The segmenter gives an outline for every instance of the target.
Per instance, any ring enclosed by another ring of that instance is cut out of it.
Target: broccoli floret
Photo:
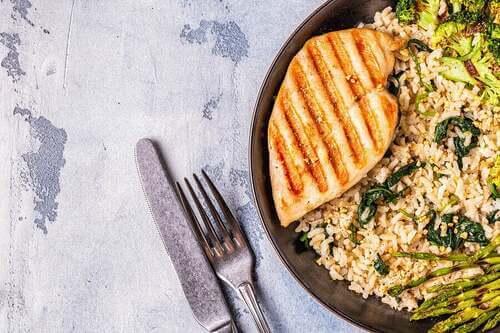
[[[451,14],[447,19],[447,21],[448,21],[465,24],[474,24],[479,22],[483,19],[483,15],[481,13],[464,10],[456,13]]]
[[[441,58],[441,62],[448,67],[447,70],[440,72],[441,75],[447,79],[458,82],[463,82],[468,84],[475,85],[477,82],[470,74],[467,70],[463,62],[456,58],[446,57]]]
[[[451,38],[449,47],[457,52],[457,53],[462,61],[467,60],[469,55],[473,52],[472,41],[473,40],[472,36],[468,36],[470,37],[458,35]]]
[[[495,75],[492,70],[492,66],[494,62],[493,55],[487,52],[482,55],[482,57],[478,59],[471,58],[472,62],[478,73],[477,79],[485,85],[484,90],[482,95],[485,101],[491,104],[495,105],[500,106],[500,81]]]
[[[438,14],[439,9],[440,5],[440,0],[419,0],[417,3],[417,11],[419,14],[418,25],[422,28],[428,31],[430,30],[434,30],[439,23]]]
[[[430,42],[431,46],[435,47],[441,43],[441,42],[446,41],[451,37],[456,35],[464,29],[465,29],[466,25],[462,23],[458,23],[450,21],[448,21],[439,25],[435,31],[432,37]]]
[[[494,54],[489,50],[489,41],[486,35],[482,34],[475,37],[473,43],[473,49],[469,54],[462,58],[462,60],[470,59],[477,73],[476,78],[479,81],[483,83],[483,89],[482,98],[488,103],[495,105],[500,106],[500,81],[495,74],[495,69],[497,66],[497,61]]]
[[[500,39],[500,24],[497,24],[493,22],[489,22],[488,25],[488,37],[492,39]]]
[[[453,13],[457,13],[461,11],[462,9],[462,0],[450,0],[449,3],[450,6],[451,4],[451,12]]]
[[[488,48],[491,53],[495,59],[496,63],[500,63],[500,39],[493,39],[488,41]]]
[[[396,6],[396,16],[398,19],[400,23],[408,24],[411,23],[415,22],[417,17],[416,12],[416,0],[399,0]]]
[[[464,10],[472,12],[481,12],[484,8],[486,4],[486,0],[451,0],[448,2],[450,6],[451,4],[451,13],[458,13]]]
[[[484,0],[464,0],[463,3],[464,6],[466,10],[473,12],[478,12],[482,11],[486,3],[486,1]]]

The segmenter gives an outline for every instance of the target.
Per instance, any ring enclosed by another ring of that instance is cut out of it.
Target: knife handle
[[[240,295],[246,304],[252,315],[255,322],[260,333],[271,333],[271,332],[255,296],[255,292],[253,286],[250,282],[243,282],[238,288]]]

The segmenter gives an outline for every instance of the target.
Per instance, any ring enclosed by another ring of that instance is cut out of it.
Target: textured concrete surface
[[[145,135],[158,141],[171,161],[178,177],[205,167],[215,179],[243,223],[256,253],[259,295],[266,315],[275,332],[354,332],[359,330],[328,312],[307,295],[285,270],[265,237],[250,197],[247,159],[249,123],[258,88],[271,61],[286,37],[323,0],[168,0],[164,1],[82,0],[0,0],[0,332],[199,332],[150,216],[138,183],[133,154],[134,143]],[[248,310],[229,292],[233,309],[242,332],[255,332]]]

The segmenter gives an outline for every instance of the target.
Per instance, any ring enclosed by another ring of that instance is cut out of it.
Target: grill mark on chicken
[[[283,169],[284,175],[286,179],[287,187],[289,191],[297,195],[301,195],[304,187],[297,169],[294,163],[291,159],[291,155],[285,145],[284,140],[276,125],[273,123],[270,124],[269,136],[272,141],[277,153],[279,163],[280,163]]]
[[[366,66],[371,79],[376,88],[384,84],[385,80],[381,69],[374,54],[370,47],[370,42],[364,39],[364,36],[360,32],[356,30],[352,30],[351,34],[354,39],[356,47],[363,61]]]
[[[314,67],[320,78],[322,84],[327,93],[330,104],[344,131],[345,132],[347,141],[352,153],[353,159],[356,166],[361,167],[364,165],[365,159],[365,152],[360,141],[359,135],[353,125],[352,121],[349,119],[346,108],[338,91],[333,82],[333,77],[324,64],[324,60],[318,50],[313,44],[309,43],[310,44],[305,46],[309,56],[312,60]]]
[[[306,167],[306,169],[311,175],[314,178],[320,192],[324,192],[328,190],[328,186],[326,180],[319,158],[307,134],[307,130],[300,118],[292,103],[290,103],[290,93],[287,88],[283,87],[281,101],[281,106],[288,126],[296,138],[297,146],[303,157]]]
[[[292,65],[291,70],[292,77],[297,85],[306,105],[306,109],[313,121],[319,137],[323,143],[327,150],[328,155],[328,159],[334,171],[335,176],[342,185],[346,184],[349,180],[349,176],[343,161],[342,158],[339,147],[333,136],[333,132],[331,124],[327,120],[323,110],[321,108],[312,91],[311,84],[307,79],[299,62],[297,62]]]
[[[352,63],[339,37],[335,34],[331,34],[327,37],[335,55],[339,61],[341,68],[345,75],[347,81],[358,105],[359,105],[362,115],[367,127],[369,136],[377,152],[383,149],[382,136],[380,129],[380,125],[369,103],[365,99],[366,94],[370,89],[370,87],[365,87],[360,81],[355,71]]]

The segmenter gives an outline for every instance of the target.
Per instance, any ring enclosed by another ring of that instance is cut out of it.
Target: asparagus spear
[[[443,289],[436,290],[442,292],[439,294],[423,302],[417,310],[418,311],[422,310],[446,300],[453,296],[457,295],[464,291],[476,286],[481,286],[490,282],[496,280],[500,278],[500,273],[494,273],[492,274],[484,275],[475,277],[469,280],[462,280],[446,285],[440,287]],[[432,291],[430,287],[428,291]]]
[[[486,269],[486,273],[497,272],[499,272],[500,270],[500,264],[496,264],[491,266]]]
[[[405,285],[396,285],[389,288],[388,293],[390,296],[397,297],[405,290],[419,286],[432,278],[449,274],[465,268],[475,267],[477,266],[476,262],[491,264],[500,264],[500,257],[488,257],[500,244],[500,235],[498,235],[489,244],[470,256],[468,260],[460,264],[453,266],[436,270],[425,276],[412,281]]]
[[[473,332],[478,328],[484,323],[496,315],[500,313],[500,309],[496,309],[482,314],[475,320],[469,323],[463,325],[454,330],[454,333],[466,333]]]
[[[446,307],[450,305],[450,304],[469,299],[477,297],[489,292],[500,289],[500,279],[496,279],[488,283],[481,285],[477,288],[473,289],[460,293],[453,297],[446,297],[444,301],[438,302],[430,302],[426,304],[432,303],[431,305],[426,306],[426,308],[433,307],[431,308]],[[417,311],[421,311],[420,307]]]
[[[494,265],[487,268],[491,271],[486,275],[477,275],[470,278],[460,279],[454,281],[454,282],[446,284],[440,284],[429,287],[427,291],[432,293],[439,292],[450,291],[448,290],[458,289],[462,291],[475,286],[484,284],[500,278],[500,273],[498,272],[500,269],[500,265]]]
[[[500,234],[499,234],[486,246],[480,249],[475,253],[471,256],[468,262],[473,263],[481,259],[485,258],[489,255],[499,246],[500,246]]]
[[[479,307],[471,307],[467,308],[460,312],[455,314],[443,321],[439,322],[432,327],[427,333],[442,333],[447,332],[460,325],[469,321],[477,318],[482,315],[482,314],[495,309],[500,306],[500,296],[498,296],[487,303],[483,304]]]
[[[497,326],[497,325],[500,320],[500,312],[498,312],[495,316],[488,321],[483,328],[483,330],[481,331],[485,332],[491,329],[492,329]]]
[[[396,252],[392,254],[395,257],[407,257],[419,260],[438,260],[461,261],[467,261],[469,258],[469,256],[465,254],[459,254],[441,255],[437,255],[432,253],[420,252],[415,252],[411,253],[407,252]]]
[[[472,298],[468,298],[464,300],[456,302],[444,302],[438,306],[427,309],[423,311],[417,311],[411,316],[411,320],[418,320],[442,315],[455,313],[468,308],[490,301],[496,297],[500,297],[500,291],[497,290],[493,291],[488,291],[484,293],[479,293],[476,297]]]
[[[467,263],[462,263],[457,265],[449,267],[441,268],[431,272],[425,276],[411,281],[404,285],[395,285],[389,288],[388,293],[391,296],[396,297],[400,295],[404,290],[410,289],[418,286],[424,283],[433,278],[449,274],[463,269],[472,267],[476,267],[478,265]]]

